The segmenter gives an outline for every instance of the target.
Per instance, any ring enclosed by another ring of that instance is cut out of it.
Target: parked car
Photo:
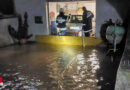
[[[69,17],[68,15],[67,28],[67,33],[71,34],[69,33],[73,34],[76,34],[80,31],[82,30],[82,24],[83,26],[82,21],[82,15],[70,15]]]

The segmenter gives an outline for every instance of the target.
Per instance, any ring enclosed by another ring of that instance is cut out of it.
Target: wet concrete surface
[[[12,47],[1,48],[0,53],[0,75],[3,79],[4,86],[0,88],[0,89],[5,90],[114,90],[115,81],[117,68],[121,57],[121,53],[117,52],[114,58],[114,62],[111,61],[111,54],[106,55],[107,50],[104,46],[88,47],[87,46],[84,50],[82,47],[72,46],[55,46],[43,45],[39,45],[33,44],[35,45],[10,46]]]
[[[126,37],[126,41],[124,50],[120,63],[117,73],[116,79],[115,90],[130,90],[130,34],[129,36],[130,32],[128,29]],[[130,27],[129,28],[130,30]]]

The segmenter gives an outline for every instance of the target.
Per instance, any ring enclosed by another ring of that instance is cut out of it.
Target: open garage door
[[[82,12],[82,7],[84,6],[94,14],[94,18],[92,20],[92,31],[90,36],[95,36],[95,30],[96,26],[95,28],[96,17],[95,19],[96,15],[96,1],[94,0],[80,0],[82,1],[78,0],[48,0],[48,24],[50,31],[50,32],[52,35],[56,35],[57,29],[56,19],[58,15],[61,8],[63,8],[65,15],[69,17],[70,14],[72,16],[70,20],[66,22],[68,23],[66,24],[67,28],[67,32],[70,32],[66,35],[75,35],[79,34],[76,32],[76,33],[72,31],[71,33],[70,28],[72,25],[73,27],[73,29],[83,29],[77,26],[80,26],[79,22],[82,20],[83,10]],[[79,21],[78,20],[78,24],[76,21],[77,17]],[[71,21],[74,20],[73,22]],[[74,27],[75,26],[77,27]]]

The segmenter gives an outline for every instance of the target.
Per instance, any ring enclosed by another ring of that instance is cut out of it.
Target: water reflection
[[[2,88],[6,89],[10,88],[16,90],[20,89],[35,90],[96,90],[100,87],[97,87],[97,83],[98,81],[96,77],[96,70],[100,68],[99,65],[99,58],[97,54],[100,52],[92,47],[89,47],[84,50],[83,51],[81,47],[72,47],[54,48],[45,46],[41,48],[40,48],[36,46],[32,46],[30,47],[24,47],[26,50],[26,48],[30,48],[28,53],[26,53],[22,56],[21,57],[21,53],[14,57],[11,57],[11,62],[9,57],[2,57],[2,59],[6,61],[4,61],[0,63],[6,67],[1,70],[0,76],[1,75],[4,79],[4,84],[6,84]]]
[[[11,68],[8,67],[5,71],[0,73],[0,77],[1,75],[4,81],[2,82],[4,82],[4,86],[2,87],[0,87],[0,89],[6,90],[4,89],[9,90],[24,90],[22,89],[33,90],[31,89],[35,90],[39,90],[35,87],[38,87],[44,84],[43,83],[43,82],[38,79],[35,77],[31,77],[31,79],[28,75],[24,75],[19,72],[21,71],[16,71],[21,69],[21,66],[18,66],[15,68],[12,67],[12,64],[9,65]]]
[[[62,72],[59,72],[59,75],[57,75],[59,80],[58,81],[59,89],[68,90],[68,89],[71,90],[81,90],[86,89],[95,90],[99,87],[96,87],[98,80],[96,78],[95,74],[97,69],[99,69],[99,60],[97,56],[97,52],[99,52],[95,49],[90,52],[89,53],[88,51],[89,55],[85,56],[86,54],[82,53],[84,52],[82,51],[79,53],[72,52],[72,49],[70,53],[65,53],[65,52],[69,50],[65,50],[64,53],[62,53],[61,57],[59,57],[60,61],[59,59],[60,64],[58,65],[62,66],[60,65],[64,66],[62,68],[60,67],[61,70],[57,70]]]

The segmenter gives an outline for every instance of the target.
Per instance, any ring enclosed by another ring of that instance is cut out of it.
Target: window
[[[72,15],[71,18],[70,23],[82,23],[82,15]]]

